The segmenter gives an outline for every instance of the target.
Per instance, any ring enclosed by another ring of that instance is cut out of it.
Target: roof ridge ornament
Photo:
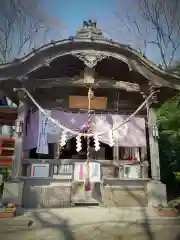
[[[83,25],[76,33],[76,38],[84,38],[82,39],[86,38],[91,39],[89,38],[98,39],[105,39],[104,37],[101,29],[97,27],[97,22],[95,21],[89,20],[87,21],[83,21]]]

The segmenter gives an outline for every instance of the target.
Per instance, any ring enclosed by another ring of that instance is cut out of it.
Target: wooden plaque
[[[69,96],[69,108],[73,108],[88,109],[88,97],[86,96]],[[107,97],[94,97],[91,101],[91,109],[101,109],[105,110],[107,107]]]

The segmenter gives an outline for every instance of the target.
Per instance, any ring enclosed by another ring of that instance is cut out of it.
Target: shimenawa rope
[[[17,91],[21,91],[25,92],[30,99],[39,110],[41,112],[53,123],[61,128],[65,131],[72,133],[73,135],[77,135],[87,137],[91,137],[95,135],[95,134],[91,132],[92,133],[81,133],[65,127],[66,126],[61,125],[57,120],[49,116],[48,115],[44,109],[40,106],[28,91],[24,88],[15,88],[12,90]],[[120,124],[111,130],[112,132],[117,130],[118,129],[122,127],[136,115],[146,104],[149,100],[157,91],[153,91],[145,100],[135,111],[135,112],[130,115],[127,119],[123,121],[124,122]],[[105,134],[107,132],[103,132],[99,133],[96,133],[97,137],[98,136]]]

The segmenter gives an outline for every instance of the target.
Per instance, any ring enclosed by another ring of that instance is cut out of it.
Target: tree
[[[35,48],[49,39],[47,38],[53,39],[53,34],[54,27],[59,26],[59,22],[53,20],[43,11],[42,2],[41,0],[1,0],[0,13],[0,63],[5,63],[16,58],[20,57],[29,51],[30,48]]]
[[[139,48],[145,55],[148,45],[154,46],[154,50],[159,52],[161,66],[166,70],[168,66],[172,65],[176,58],[180,49],[180,0],[139,0],[138,3],[137,10],[133,15],[126,11],[125,16],[120,16],[116,11],[116,16],[120,18],[126,27],[129,33],[133,35],[141,42],[141,46]]]
[[[125,12],[125,14],[120,13],[120,11],[116,12],[116,16],[120,19],[128,33],[131,34],[132,41],[132,45],[144,55],[148,54],[148,50],[153,49],[154,54],[159,57],[159,62],[162,68],[171,73],[180,74],[180,65],[178,61],[178,54],[180,50],[180,0],[138,0],[137,6],[130,7]],[[161,176],[161,180],[168,185],[167,191],[171,194],[174,190],[179,192],[177,181],[173,172],[180,172],[180,159],[179,161],[180,151],[180,94],[165,103],[158,109],[157,113],[159,128],[159,148],[160,154]]]
[[[179,76],[180,76],[180,62],[178,61],[176,62],[175,63],[172,67],[171,65],[168,69],[167,68],[168,72],[176,74]]]
[[[162,105],[159,109],[157,113],[159,126],[159,137],[160,135],[159,142],[160,157],[161,171],[161,178],[163,182],[167,184],[168,188],[167,188],[170,195],[174,194],[179,192],[179,181],[174,173],[179,172],[180,172],[180,163],[179,159],[180,153],[180,110],[179,105],[180,99],[180,95],[177,95],[177,96],[168,101]]]

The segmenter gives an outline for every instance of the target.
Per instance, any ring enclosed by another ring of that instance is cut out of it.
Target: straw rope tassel
[[[90,171],[89,167],[90,157],[90,138],[91,137],[87,136],[87,153],[86,166],[86,170],[85,187],[85,191],[89,191],[91,190],[90,177]],[[93,92],[91,88],[89,88],[88,95],[88,120],[87,129],[87,133],[91,133],[91,99],[93,95]]]

